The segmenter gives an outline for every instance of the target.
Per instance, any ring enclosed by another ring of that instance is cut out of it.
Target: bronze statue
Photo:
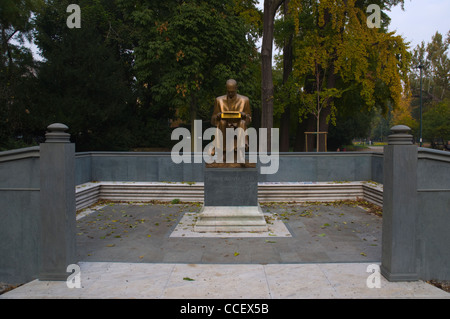
[[[232,79],[227,81],[226,86],[227,94],[216,98],[214,109],[211,120],[211,124],[217,127],[222,133],[222,141],[216,138],[215,143],[215,148],[212,152],[213,156],[218,148],[226,152],[226,129],[231,128],[235,129],[241,127],[244,133],[251,122],[252,117],[249,99],[248,97],[237,94],[237,82]],[[245,136],[245,149],[248,150],[248,136]],[[235,141],[234,146],[234,150],[236,150],[237,146]]]

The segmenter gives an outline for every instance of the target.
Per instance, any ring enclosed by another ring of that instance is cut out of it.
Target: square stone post
[[[385,278],[391,281],[413,281],[418,279],[416,260],[416,235],[417,206],[416,202],[417,196],[417,168],[418,148],[413,143],[412,135],[409,134],[410,128],[406,126],[401,125],[391,128],[393,134],[388,137],[388,144],[384,149],[384,168],[383,201],[382,246],[382,257],[381,272]]]
[[[40,145],[40,264],[39,281],[65,281],[69,275],[66,271],[68,265],[76,263],[76,219],[75,186],[75,145],[70,142],[70,135],[64,132],[69,128],[62,124],[51,124],[46,135],[46,142]]]

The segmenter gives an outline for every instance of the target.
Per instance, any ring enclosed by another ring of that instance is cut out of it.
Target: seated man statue
[[[226,128],[242,128],[243,131],[238,134],[241,134],[246,131],[248,126],[251,122],[251,109],[248,97],[237,94],[237,82],[232,79],[227,81],[226,86],[227,94],[216,98],[214,109],[211,120],[211,124],[217,127],[222,133],[222,141],[216,137],[215,142],[215,149],[212,150],[211,155],[214,155],[216,150],[220,149],[226,152]],[[248,136],[245,136],[245,149],[248,150]],[[237,146],[235,141],[234,146],[234,151],[236,150]],[[240,141],[240,136],[238,136],[236,140]]]

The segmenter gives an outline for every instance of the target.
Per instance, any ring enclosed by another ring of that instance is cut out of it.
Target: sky
[[[450,29],[450,0],[405,0],[404,11],[398,6],[392,9],[391,12],[387,12],[391,19],[390,31],[396,31],[396,33],[403,36],[407,41],[411,43],[410,47],[414,48],[423,41],[426,43],[430,42],[433,35],[438,31],[445,37],[445,36]]]

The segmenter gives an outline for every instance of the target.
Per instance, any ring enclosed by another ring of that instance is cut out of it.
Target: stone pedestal
[[[258,171],[256,167],[238,167],[231,165],[230,166],[214,167],[205,167],[204,182],[204,206],[201,211],[197,222],[194,228],[195,232],[263,232],[268,231],[268,227],[261,209],[258,204]]]
[[[384,171],[383,212],[382,255],[381,272],[384,277],[390,281],[413,281],[418,279],[417,268],[417,237],[416,223],[417,189],[417,146],[412,143],[413,136],[409,134],[411,128],[400,125],[391,128],[393,134],[388,137],[388,144],[384,149]]]
[[[211,168],[205,167],[204,174],[204,206],[258,206],[258,173],[257,168],[225,167],[219,168]]]
[[[40,226],[41,230],[40,243],[40,269],[38,279],[42,281],[65,281],[69,275],[66,266],[77,263],[76,242],[76,214],[75,191],[75,145],[70,142],[70,135],[65,132],[69,127],[57,123],[49,126],[46,136],[46,142],[40,145]]]

